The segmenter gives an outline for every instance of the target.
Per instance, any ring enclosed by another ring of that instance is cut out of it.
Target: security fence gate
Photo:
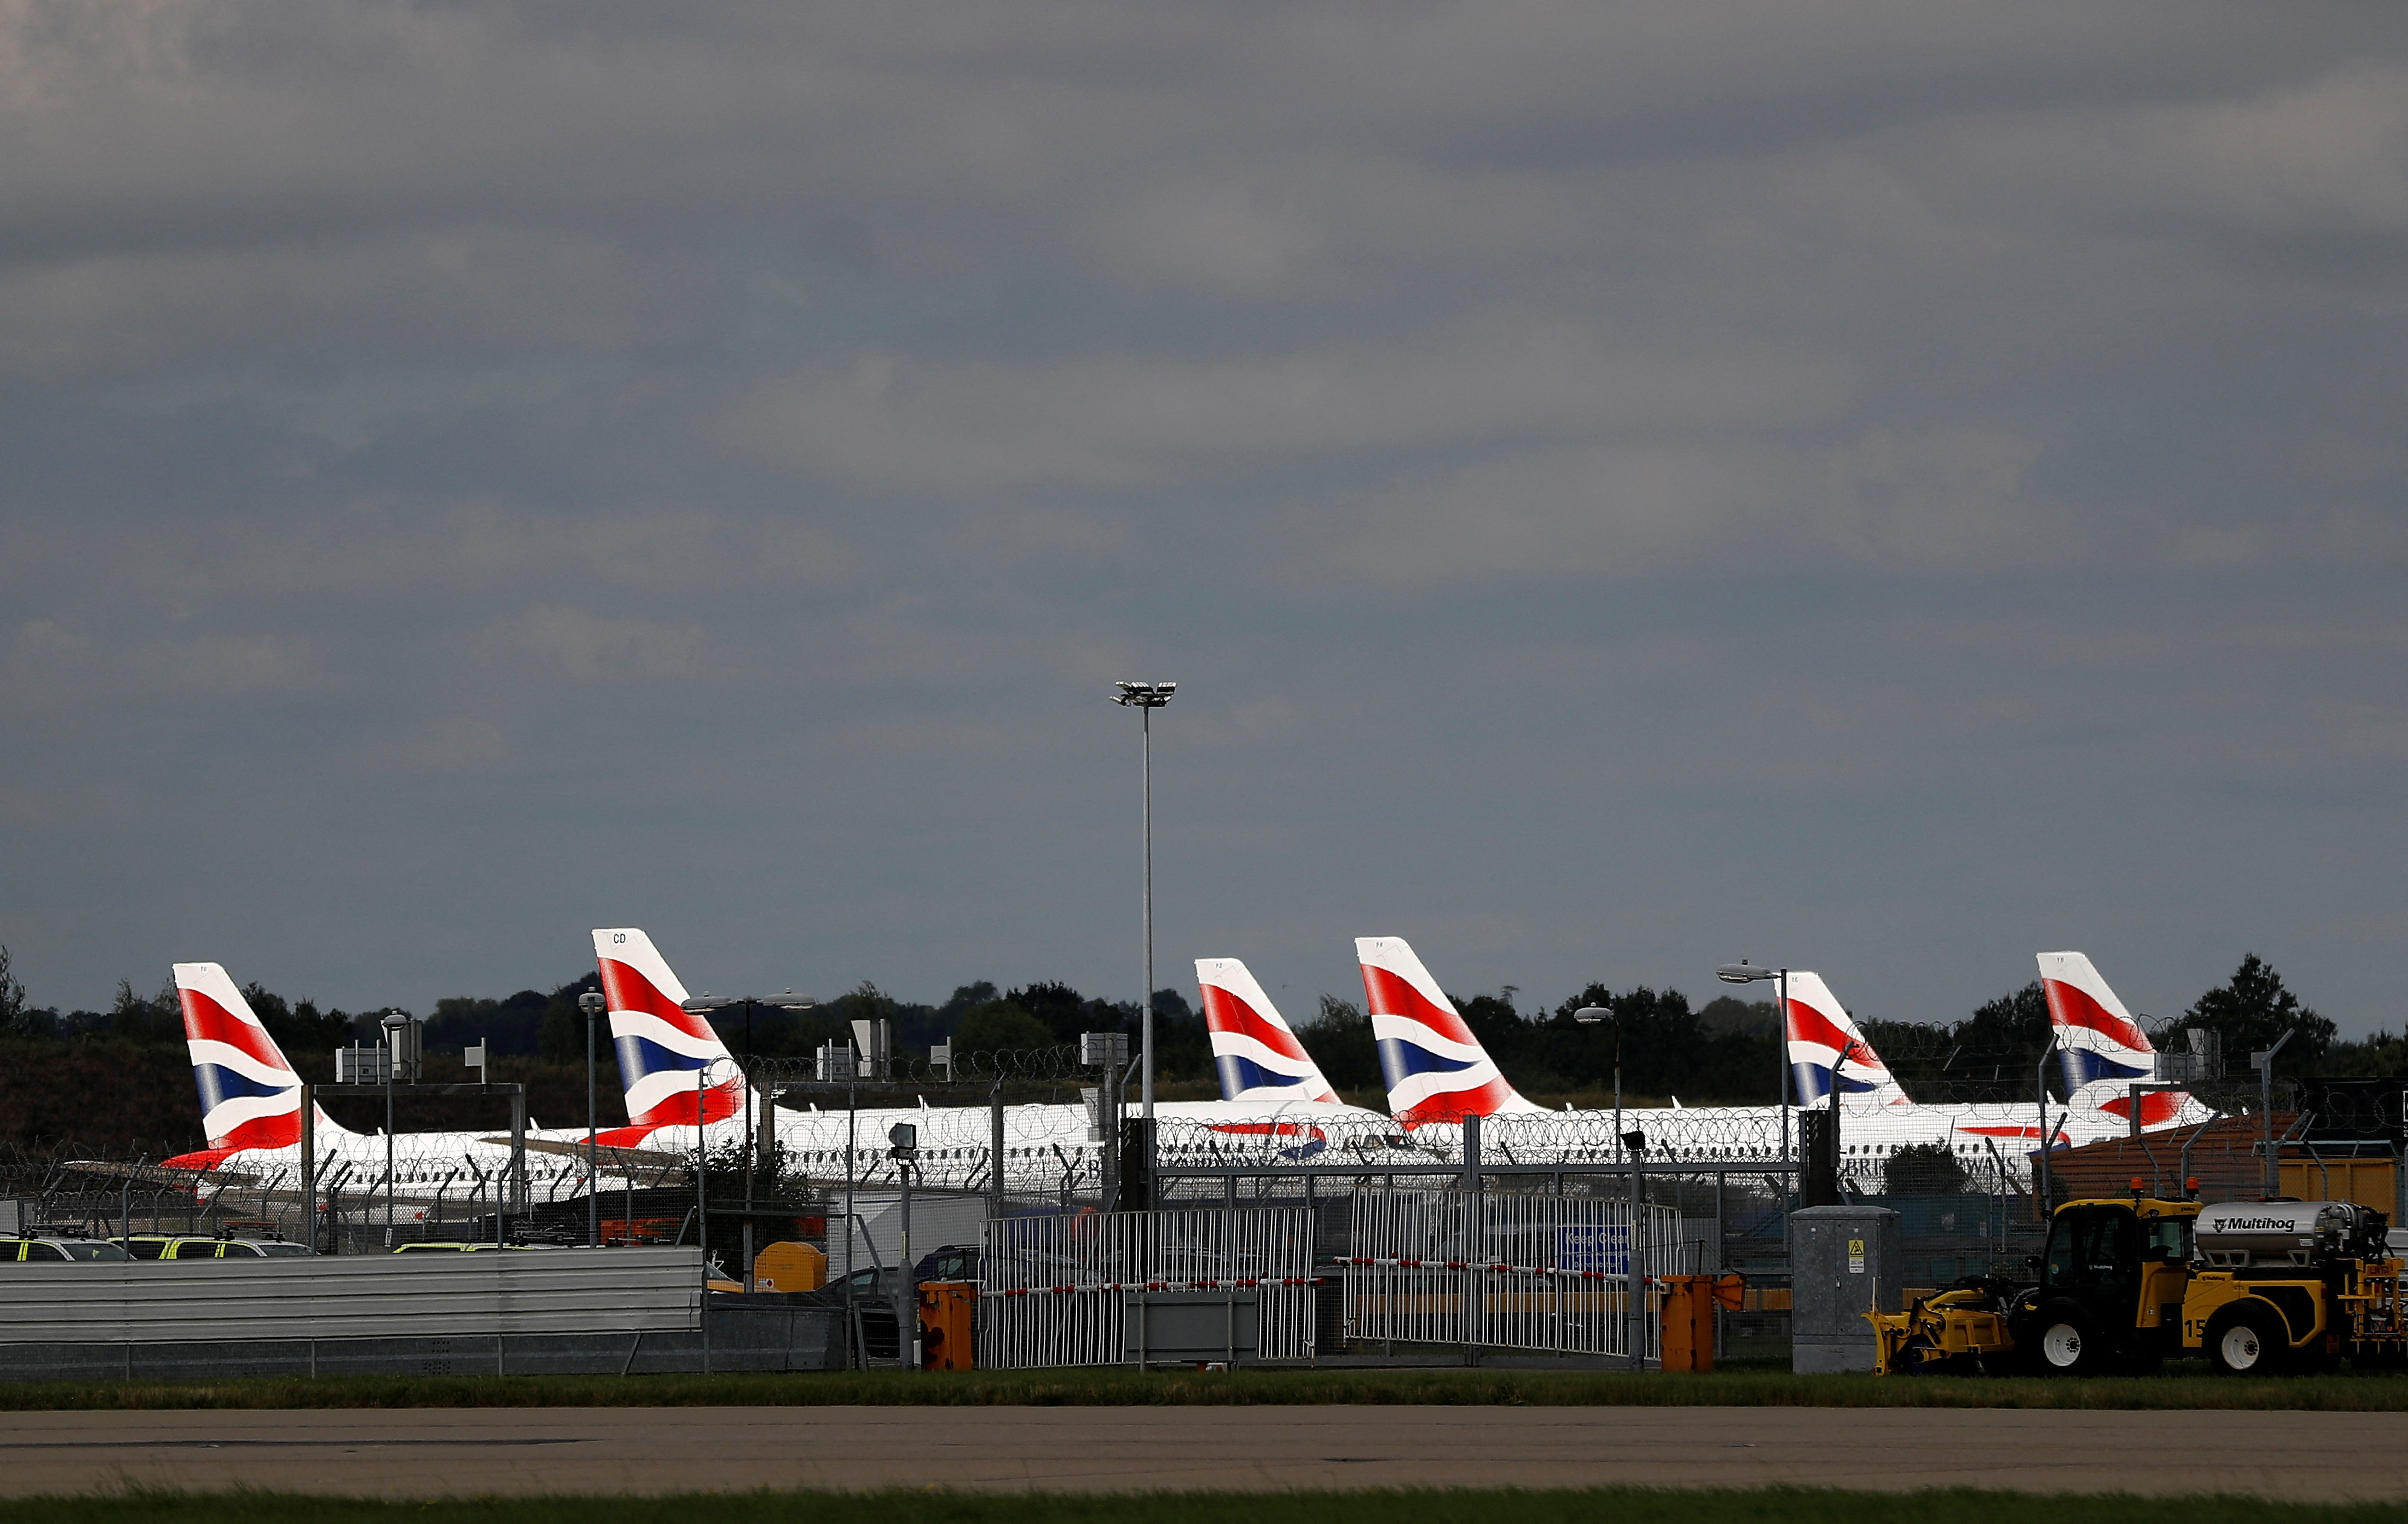
[[[1537,1193],[1447,1188],[1357,1193],[1351,1202],[1353,1255],[1344,1262],[1344,1316],[1354,1339],[1627,1357],[1630,1351],[1631,1207],[1627,1201]],[[1648,1277],[1689,1271],[1676,1210],[1649,1205],[1640,1215],[1640,1274]],[[1660,1288],[1650,1288],[1636,1318],[1644,1359],[1660,1359]]]
[[[1147,1330],[1175,1321],[1184,1328],[1213,1320],[1206,1304],[1220,1304],[1228,1355],[1267,1360],[1308,1359],[1315,1350],[1315,1286],[1312,1213],[1296,1207],[1237,1211],[1215,1208],[992,1219],[986,1224],[976,1358],[981,1368],[1073,1366],[1222,1357],[1225,1348],[1197,1346],[1185,1337],[1148,1346]]]

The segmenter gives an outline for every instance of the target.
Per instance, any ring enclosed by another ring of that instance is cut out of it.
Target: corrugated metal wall
[[[691,1246],[344,1257],[239,1262],[11,1265],[0,1269],[0,1343],[177,1342],[685,1331],[698,1329],[702,1251]]]

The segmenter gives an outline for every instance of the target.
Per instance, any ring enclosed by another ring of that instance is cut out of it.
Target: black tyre
[[[2221,1373],[2236,1375],[2264,1375],[2281,1373],[2290,1364],[2288,1330],[2279,1313],[2269,1304],[2252,1300],[2237,1303],[2219,1312],[2211,1322],[2204,1337],[2204,1348],[2213,1368]]]
[[[2090,1315],[2074,1302],[2058,1301],[2040,1307],[2028,1325],[2031,1334],[2027,1367],[2037,1373],[2061,1375],[2096,1374],[2109,1367],[2113,1352]]]

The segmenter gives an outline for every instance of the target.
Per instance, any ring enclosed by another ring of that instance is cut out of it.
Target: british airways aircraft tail
[[[1407,1124],[1459,1121],[1465,1116],[1535,1113],[1541,1110],[1520,1096],[1506,1080],[1452,1003],[1402,938],[1357,938],[1357,956],[1393,1117]]]
[[[2086,955],[2077,951],[2037,954],[2039,970],[2071,1106],[2130,1117],[2130,1083],[2150,1080],[2155,1074],[2155,1051],[2152,1042]],[[2186,1092],[2154,1091],[2141,1095],[2141,1126],[2156,1126],[2179,1119],[2191,1099]]]
[[[593,936],[631,1125],[603,1141],[632,1146],[659,1126],[684,1126],[719,1121],[737,1114],[742,1105],[744,1081],[728,1050],[703,1014],[681,1008],[689,994],[641,928],[595,928]],[[697,1093],[697,1079],[707,1068],[712,1071]]]
[[[173,969],[208,1148],[163,1161],[171,1168],[212,1169],[231,1155],[250,1150],[296,1148],[301,1139],[300,1078],[222,967],[213,962],[174,964]],[[319,1109],[315,1124],[324,1137],[347,1133]]]
[[[1837,1091],[1842,1096],[1870,1095],[1875,1105],[1905,1110],[1914,1105],[1861,1030],[1817,973],[1793,970],[1786,975],[1787,1009],[1784,1014],[1784,1041],[1795,1081],[1797,1105],[1807,1106]]]
[[[1337,1102],[1338,1096],[1315,1062],[1242,961],[1232,958],[1198,958],[1196,963],[1205,1017],[1224,1101],[1278,1103],[1296,1101]]]

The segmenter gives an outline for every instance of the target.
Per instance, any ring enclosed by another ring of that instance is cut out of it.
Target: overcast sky
[[[1125,999],[1140,987],[1138,719],[1106,701],[1114,678],[1178,680],[1154,738],[1159,984],[1188,985],[1195,956],[1241,956],[1295,1016],[1322,991],[1358,995],[1350,938],[1404,935],[1449,988],[1558,1000],[1591,979],[1713,992],[1712,966],[1737,956],[1816,968],[1860,1014],[1946,1021],[2033,978],[2036,950],[2083,948],[2136,1009],[2171,1014],[2256,950],[2347,1033],[2401,1022],[2408,711],[2408,8],[2377,5],[1739,3],[512,5],[16,1],[0,7],[0,934],[36,1002],[93,1006],[186,958],[344,1006],[549,986],[590,967],[590,927],[643,925],[694,988],[883,986],[911,999],[1050,977]]]

